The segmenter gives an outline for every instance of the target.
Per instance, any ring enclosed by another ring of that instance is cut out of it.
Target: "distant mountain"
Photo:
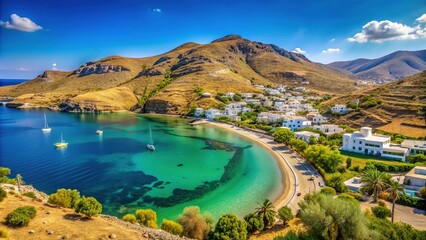
[[[418,51],[398,51],[376,59],[358,59],[351,61],[343,61],[330,63],[329,66],[349,71],[355,78],[370,81],[394,81],[426,70],[426,50],[422,50]]]
[[[221,105],[214,97],[218,93],[234,92],[239,93],[250,92],[259,93],[254,84],[271,85],[283,84],[290,86],[302,86],[314,91],[331,94],[352,92],[358,88],[354,84],[354,79],[349,78],[346,74],[319,63],[312,62],[303,55],[287,51],[275,45],[262,43],[248,40],[236,35],[229,35],[207,44],[187,43],[161,55],[143,58],[128,58],[117,56],[108,57],[97,61],[89,62],[70,72],[48,71],[31,81],[15,86],[0,88],[0,97],[11,97],[15,98],[11,103],[41,106],[57,107],[65,111],[114,111],[123,108],[129,110],[131,105],[143,105],[143,109],[148,112],[154,111],[159,113],[180,114],[188,112],[193,106],[206,107]],[[203,92],[208,92],[212,94],[213,98],[201,98],[195,90],[201,88]],[[137,99],[142,99],[138,104]]]

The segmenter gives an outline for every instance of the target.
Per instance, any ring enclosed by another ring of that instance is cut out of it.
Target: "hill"
[[[363,80],[374,81],[380,81],[385,82],[398,80],[426,70],[426,50],[422,50],[418,51],[398,51],[376,59],[358,59],[351,61],[347,61],[335,62],[328,64],[329,66],[349,71],[355,78]]]
[[[376,88],[349,94],[344,96],[336,97],[322,103],[322,107],[327,109],[336,104],[347,104],[354,102],[360,101],[360,111],[356,111],[340,117],[334,123],[342,124],[346,124],[352,127],[358,128],[364,126],[371,126],[388,132],[397,133],[413,137],[426,137],[426,71],[425,71],[398,81],[382,85]]]
[[[322,64],[312,62],[303,55],[287,51],[274,45],[251,41],[236,35],[229,35],[207,44],[186,43],[164,54],[145,58],[128,58],[116,56],[109,57],[93,62],[89,62],[70,72],[48,71],[31,81],[19,85],[0,88],[0,97],[11,97],[15,99],[8,105],[18,106],[26,103],[31,107],[49,107],[63,110],[84,111],[76,106],[85,106],[88,101],[95,106],[90,108],[102,111],[117,110],[117,106],[109,106],[114,97],[107,95],[113,93],[101,91],[117,87],[126,87],[139,101],[139,107],[143,106],[144,111],[161,113],[178,114],[187,113],[192,106],[209,107],[219,105],[218,101],[213,98],[200,98],[194,89],[201,88],[203,92],[209,92],[214,97],[217,93],[232,92],[240,93],[247,92],[259,92],[253,84],[272,85],[282,84],[292,86],[302,86],[302,82],[310,82],[305,87],[314,91],[324,93],[341,94],[356,90],[353,79],[342,73]],[[120,106],[125,110],[129,110],[128,104]],[[103,92],[102,99],[96,96]],[[137,108],[136,104],[131,109]],[[68,103],[74,103],[70,107]]]

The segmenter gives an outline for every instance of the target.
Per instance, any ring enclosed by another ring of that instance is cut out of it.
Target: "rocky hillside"
[[[0,88],[0,97],[10,97],[15,99],[8,105],[15,106],[34,107],[38,106],[77,112],[90,111],[109,111],[137,109],[138,105],[135,99],[139,102],[139,109],[149,112],[176,114],[186,113],[193,106],[207,107],[220,104],[214,98],[217,93],[229,91],[239,93],[260,91],[253,87],[254,84],[273,85],[282,84],[294,86],[303,86],[314,91],[334,94],[345,93],[356,90],[352,79],[342,73],[322,64],[312,62],[303,55],[287,51],[274,45],[251,41],[247,40],[235,35],[230,35],[207,44],[187,43],[161,55],[144,58],[127,58],[116,56],[109,57],[93,62],[89,62],[70,72],[48,71],[31,81],[19,85]],[[212,98],[202,98],[194,91],[197,87],[212,94]],[[117,90],[109,90],[120,86],[120,97],[116,98]],[[125,97],[125,104],[113,104],[113,101],[124,101]],[[309,85],[302,85],[301,82],[309,82]]]
[[[355,78],[363,80],[374,81],[393,81],[401,79],[426,70],[426,50],[419,51],[398,51],[376,59],[358,59],[351,61],[334,62],[329,64],[329,66],[349,71]]]
[[[353,112],[337,119],[336,123],[343,124],[358,128],[364,126],[371,126],[389,132],[402,134],[413,137],[426,137],[426,71],[414,75],[392,83],[386,84],[376,88],[349,94],[344,96],[332,98],[332,99],[321,104],[326,110],[335,104],[346,104],[359,102],[360,111]]]

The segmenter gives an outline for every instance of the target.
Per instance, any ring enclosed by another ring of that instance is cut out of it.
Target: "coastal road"
[[[304,195],[310,192],[315,192],[320,190],[319,183],[324,184],[324,180],[320,174],[303,158],[296,152],[290,149],[283,144],[275,142],[272,136],[262,133],[233,126],[228,124],[215,122],[205,122],[211,125],[227,129],[228,130],[251,139],[259,143],[266,148],[278,158],[280,167],[286,176],[283,176],[283,184],[285,188],[282,195],[274,202],[275,207],[278,209],[283,206],[289,206],[295,214],[299,208],[298,202],[303,200]],[[311,176],[315,176],[313,180],[310,180]],[[299,192],[301,195],[297,196]]]

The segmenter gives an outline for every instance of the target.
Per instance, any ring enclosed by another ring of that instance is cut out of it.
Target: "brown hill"
[[[367,97],[368,96],[375,99],[379,104],[375,106],[367,108],[363,107],[361,111],[348,114],[337,119],[335,123],[346,124],[353,127],[370,126],[389,132],[402,134],[413,137],[426,137],[426,71],[425,71],[399,81],[386,84],[376,88],[353,93],[343,96],[331,99],[321,104],[325,108],[329,108],[335,104],[347,104]]]
[[[195,87],[201,87],[203,92],[210,92],[214,96],[220,92],[259,92],[252,84],[274,85],[281,84],[293,86],[302,86],[301,81],[308,81],[310,85],[302,85],[314,91],[334,94],[345,93],[356,90],[352,80],[342,73],[324,65],[312,62],[304,56],[300,54],[289,52],[274,45],[250,41],[235,35],[230,35],[207,44],[187,43],[161,55],[144,58],[127,58],[115,56],[109,57],[93,62],[88,62],[72,72],[47,71],[33,80],[16,86],[0,88],[0,97],[13,97],[12,105],[19,105],[25,103],[44,106],[56,107],[60,105],[62,109],[75,109],[75,105],[85,105],[75,101],[84,101],[96,104],[95,109],[108,111],[117,107],[111,107],[102,99],[110,99],[114,96],[107,97],[108,92],[99,92],[103,90],[118,87],[127,87],[139,99],[144,96],[145,110],[163,113],[179,114],[186,113],[192,106],[214,106],[220,103],[213,98],[207,99],[199,97],[195,91]],[[95,96],[101,93],[105,96],[100,99]],[[66,106],[70,101],[74,103],[73,107]],[[166,81],[164,76],[170,74],[170,78]],[[126,104],[125,109],[130,109]],[[20,97],[25,94],[32,94]]]

